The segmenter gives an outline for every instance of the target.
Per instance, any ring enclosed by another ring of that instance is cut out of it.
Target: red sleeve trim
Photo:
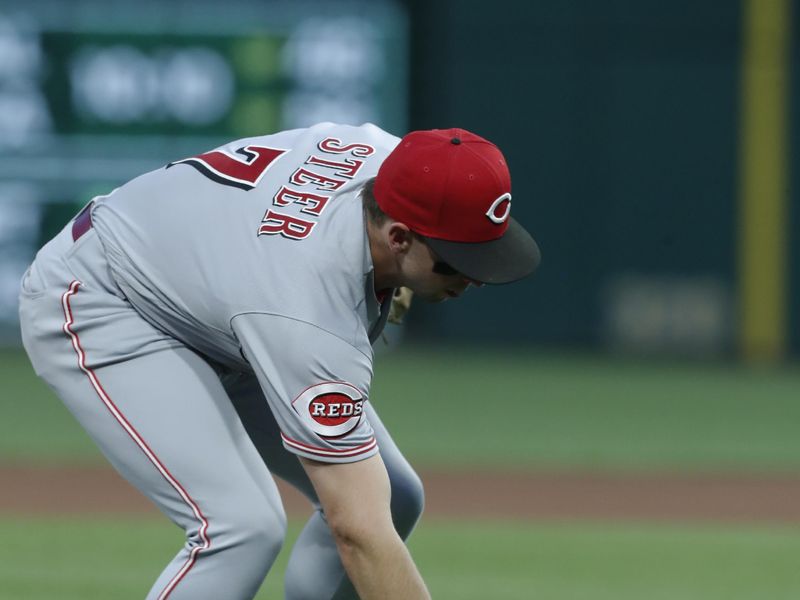
[[[285,445],[301,452],[326,457],[342,458],[356,456],[368,452],[377,447],[377,440],[373,435],[366,443],[352,448],[342,449],[341,450],[315,447],[290,438],[281,431],[281,437]]]

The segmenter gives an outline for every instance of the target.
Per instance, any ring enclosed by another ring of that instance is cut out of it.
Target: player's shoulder
[[[281,149],[287,151],[293,150],[304,151],[317,148],[334,153],[349,153],[366,156],[376,155],[382,157],[389,153],[399,142],[399,138],[371,123],[353,125],[330,122],[321,122],[305,128],[290,129],[278,132],[238,139],[224,145],[239,148],[250,145],[258,145]]]
[[[349,141],[364,141],[372,143],[381,147],[391,149],[399,143],[400,138],[384,130],[372,123],[364,123],[360,125],[352,125],[323,122],[311,127],[310,130],[316,133],[323,133],[330,136],[339,135]]]

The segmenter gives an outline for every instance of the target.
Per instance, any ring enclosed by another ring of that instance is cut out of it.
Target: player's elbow
[[[357,554],[369,547],[369,538],[370,534],[365,527],[348,522],[342,521],[334,521],[333,523],[329,522],[330,529],[336,543],[337,549],[342,557],[343,561],[347,562],[347,557]]]
[[[348,509],[334,511],[326,516],[330,530],[333,536],[342,559],[345,564],[352,560],[356,560],[359,555],[370,553],[386,536],[396,536],[388,506],[380,508],[372,507],[352,507]]]

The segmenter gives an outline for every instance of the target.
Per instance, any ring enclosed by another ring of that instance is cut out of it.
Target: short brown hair
[[[391,218],[380,208],[374,195],[374,190],[375,178],[373,177],[365,182],[360,193],[362,201],[362,205],[365,213],[369,221],[375,226],[380,227]],[[411,233],[415,239],[418,239],[424,243],[425,241],[424,237],[412,230]]]
[[[375,176],[366,181],[363,186],[360,193],[365,214],[371,223],[380,227],[387,221],[388,217],[379,206],[374,195]]]

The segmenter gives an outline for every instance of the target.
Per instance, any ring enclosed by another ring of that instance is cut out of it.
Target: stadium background
[[[438,598],[795,598],[800,591],[794,560],[800,548],[800,406],[800,325],[798,161],[798,0],[548,2],[451,0],[392,2],[116,2],[35,0],[24,4],[0,0],[0,380],[6,382],[0,395],[0,525],[6,542],[0,552],[0,598],[139,597],[180,539],[159,517],[140,508],[102,508],[74,482],[104,471],[102,459],[56,400],[33,376],[19,349],[15,317],[17,280],[37,249],[88,200],[137,174],[235,138],[322,120],[371,121],[398,135],[410,129],[462,126],[497,142],[508,158],[513,177],[515,216],[533,230],[544,251],[538,275],[517,285],[483,290],[442,306],[415,305],[405,330],[395,331],[378,359],[373,399],[409,456],[433,483],[455,473],[487,494],[479,507],[437,495],[411,545]],[[542,498],[561,487],[571,491],[560,509],[544,507]],[[54,511],[72,493],[77,507]],[[273,576],[264,597],[280,588],[279,577]]]

